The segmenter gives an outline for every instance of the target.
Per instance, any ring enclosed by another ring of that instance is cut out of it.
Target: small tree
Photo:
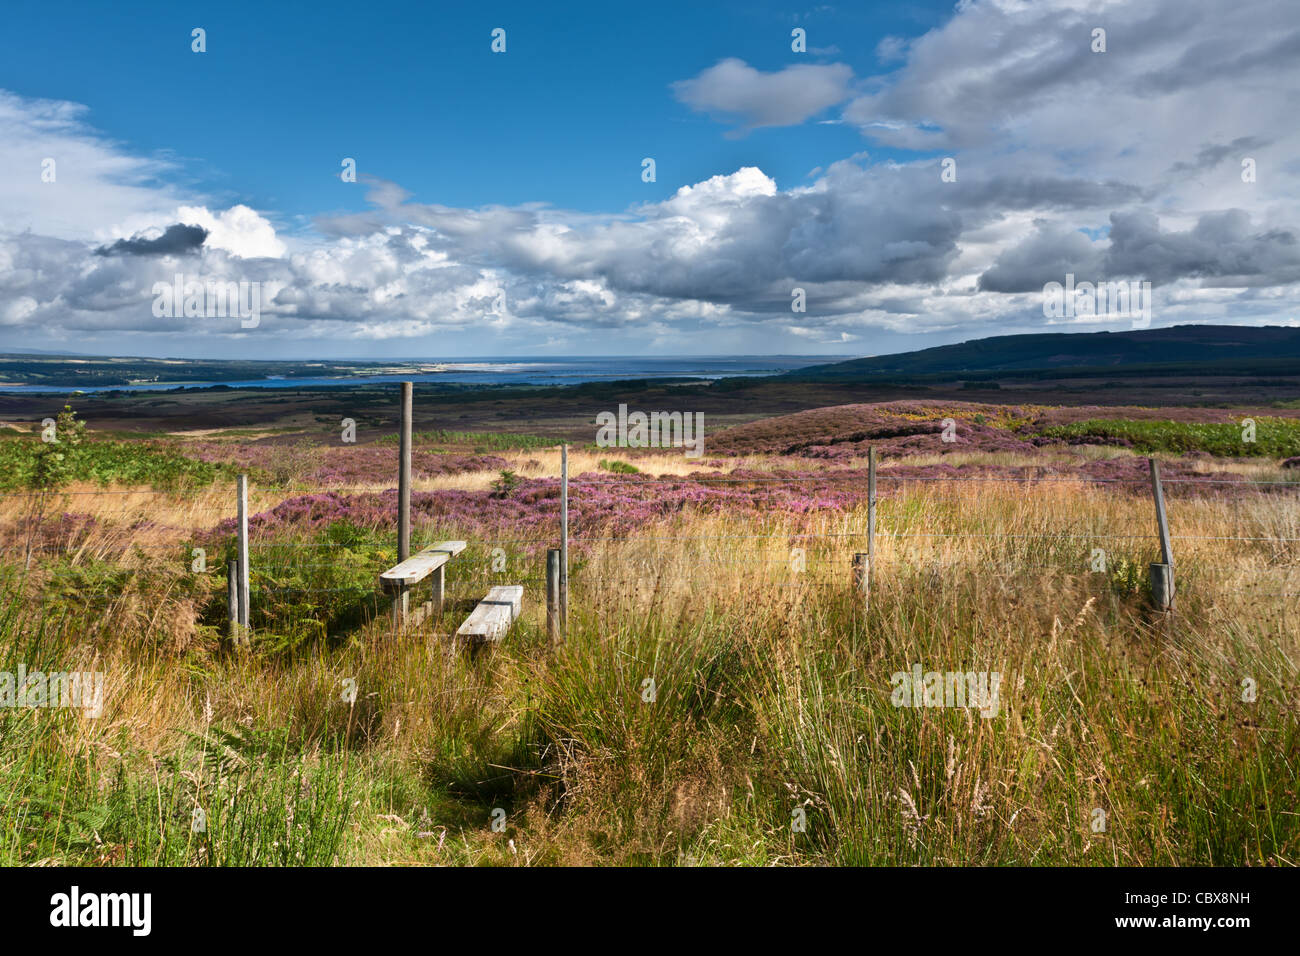
[[[493,496],[502,499],[509,498],[520,482],[520,478],[513,470],[501,470],[498,478],[493,483]]]
[[[66,404],[55,421],[53,440],[43,440],[37,450],[29,484],[36,489],[55,489],[67,483],[72,476],[76,448],[81,444],[84,436],[85,424],[77,419],[75,411]]]

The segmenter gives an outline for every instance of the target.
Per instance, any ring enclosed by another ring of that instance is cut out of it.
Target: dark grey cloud
[[[635,214],[582,221],[545,209],[492,207],[470,210],[406,202],[386,206],[385,212],[396,220],[433,230],[428,243],[457,261],[485,268],[503,268],[523,277],[571,281],[598,280],[612,292],[732,306],[740,311],[789,313],[792,288],[831,283],[933,283],[944,279],[955,256],[964,226],[962,214],[938,201],[947,194],[932,170],[920,166],[869,170],[847,161],[831,166],[816,189],[781,192],[759,169],[749,167],[684,188],[664,202],[637,207]]]
[[[1176,162],[1170,168],[1170,174],[1204,172],[1216,167],[1228,158],[1241,159],[1250,151],[1261,149],[1270,145],[1271,140],[1256,136],[1243,136],[1225,144],[1207,144],[1199,150],[1193,160]]]
[[[1300,241],[1293,230],[1256,227],[1246,211],[1235,209],[1203,213],[1193,227],[1185,231],[1163,230],[1155,213],[1148,209],[1112,213],[1109,243],[1093,241],[1078,231],[1056,223],[1039,222],[1033,235],[1003,252],[979,280],[980,291],[1015,293],[1038,291],[1048,282],[1061,282],[1068,273],[1089,281],[1136,279],[1159,285],[1186,279],[1211,280],[1214,286],[1266,287],[1300,281]]]
[[[1237,17],[1252,28],[1252,42],[1240,45],[1229,42],[1222,36],[1209,36],[1184,48],[1176,59],[1166,65],[1143,74],[1136,79],[1135,89],[1140,95],[1153,96],[1251,76],[1269,75],[1292,68],[1300,55],[1300,31],[1294,27],[1295,9],[1286,5],[1264,5]],[[1270,15],[1262,21],[1252,21],[1252,16],[1265,12]]]
[[[735,58],[727,58],[689,79],[671,84],[677,99],[697,111],[738,118],[744,128],[797,125],[849,97],[853,70],[845,64],[796,64],[772,73],[764,73]]]
[[[166,228],[160,236],[149,238],[142,234],[137,234],[129,239],[120,239],[110,245],[104,246],[95,250],[95,254],[101,256],[147,256],[178,255],[197,252],[202,246],[208,235],[208,231],[201,226],[178,223]]]
[[[1082,177],[1072,178],[1060,176],[1028,175],[995,175],[986,179],[967,174],[960,190],[950,190],[946,195],[952,205],[965,209],[983,209],[1003,211],[1108,209],[1142,200],[1148,192],[1136,184],[1110,180],[1102,182]]]
[[[1068,273],[1094,281],[1105,277],[1098,274],[1105,262],[1104,249],[1076,229],[1054,222],[1038,221],[1032,235],[999,255],[993,266],[980,276],[978,286],[981,291],[1005,293],[1040,291],[1047,282],[1062,282]]]
[[[1160,284],[1187,278],[1213,279],[1217,285],[1265,286],[1300,281],[1300,243],[1291,229],[1263,229],[1253,225],[1250,215],[1240,208],[1204,213],[1190,230],[1183,232],[1162,231],[1155,213],[1142,209],[1113,215],[1106,264],[1108,273],[1136,276]]]
[[[1295,64],[1300,58],[1300,32],[1290,0],[1159,0],[1088,4],[1065,0],[969,0],[947,24],[907,43],[907,65],[894,72],[858,81],[865,92],[845,107],[844,118],[863,126],[865,134],[881,143],[906,148],[939,149],[1005,146],[1013,139],[1089,151],[1098,137],[1116,141],[1137,131],[1166,134],[1158,114],[1166,109],[1207,109],[1207,114],[1188,113],[1190,127],[1219,119],[1220,106],[1204,99],[1230,89],[1242,117],[1270,112],[1295,84]],[[1092,32],[1105,29],[1106,52],[1093,52]],[[1054,123],[1054,117],[1073,117],[1073,123]]]

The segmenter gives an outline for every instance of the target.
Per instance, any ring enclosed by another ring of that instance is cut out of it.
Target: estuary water
[[[112,391],[164,391],[180,387],[281,388],[375,384],[403,381],[490,385],[525,385],[554,386],[633,379],[682,377],[714,379],[732,376],[769,376],[850,356],[750,356],[714,357],[661,357],[458,358],[453,360],[409,359],[403,361],[438,366],[436,370],[420,373],[366,374],[331,377],[272,377],[227,381],[155,382],[106,386],[86,386],[76,390],[88,393]],[[24,385],[0,384],[0,392],[36,392],[67,393],[68,386]]]

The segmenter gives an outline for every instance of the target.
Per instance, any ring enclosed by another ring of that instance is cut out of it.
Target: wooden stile
[[[379,575],[378,580],[380,588],[385,592],[395,596],[393,603],[394,625],[418,624],[431,615],[436,616],[441,614],[445,590],[445,565],[455,556],[464,551],[468,544],[464,541],[443,541],[426,548]],[[426,578],[431,578],[431,599],[411,613],[407,605],[410,589]]]
[[[457,631],[457,637],[476,643],[497,642],[505,635],[522,610],[523,587],[518,585],[493,587]]]

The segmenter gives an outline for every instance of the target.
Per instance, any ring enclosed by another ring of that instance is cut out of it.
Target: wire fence
[[[1158,531],[1079,528],[1077,522],[1028,531],[979,528],[977,513],[933,514],[892,507],[906,499],[908,485],[989,488],[993,486],[1120,486],[1143,492],[1150,482],[1138,477],[1035,475],[893,475],[886,467],[869,476],[862,470],[831,469],[796,475],[631,475],[534,479],[567,487],[571,547],[647,545],[671,549],[677,559],[704,573],[730,568],[746,573],[785,572],[792,580],[764,580],[763,587],[844,587],[857,549],[889,548],[890,560],[901,567],[942,568],[925,549],[941,542],[1009,543],[1008,556],[989,554],[979,573],[1008,579],[1029,572],[1096,573],[1094,547],[1140,547],[1161,541]],[[234,534],[217,531],[238,519],[238,509],[193,500],[193,490],[113,489],[0,492],[0,509],[11,514],[0,545],[0,565],[28,569],[43,556],[144,557],[138,568],[185,582],[220,570],[229,559]],[[265,521],[278,505],[308,496],[291,489],[257,489],[263,501],[276,503],[255,515],[247,541],[253,613],[266,615],[288,596],[339,596],[377,608],[393,600],[376,586],[382,560],[396,564],[396,545],[380,541],[372,528],[353,540],[292,540],[289,534],[329,535],[328,526],[302,530]],[[1168,531],[1168,541],[1188,545],[1269,545],[1280,553],[1274,564],[1222,569],[1198,562],[1185,578],[1193,584],[1229,580],[1253,594],[1300,595],[1300,575],[1300,519],[1294,511],[1269,534],[1252,525],[1244,511],[1283,492],[1300,490],[1300,481],[1174,476],[1161,478],[1163,486],[1231,488],[1241,494],[1216,502],[1232,508],[1247,534]],[[560,545],[559,493],[539,499],[536,526],[526,535],[504,522],[494,530],[487,514],[468,528],[456,528],[454,519],[429,519],[421,530],[428,544],[440,533],[470,541],[471,551],[450,561],[446,593],[453,601],[471,597],[493,584],[509,583],[550,590],[545,553]],[[795,517],[778,501],[758,499],[763,508],[742,514],[745,522],[783,521],[783,526],[738,533],[697,533],[665,527],[693,510],[685,500],[679,510],[663,509],[657,521],[619,530],[597,495],[610,488],[664,501],[687,487],[857,488],[859,497],[812,505]],[[316,487],[310,495],[394,497],[399,490],[376,483]],[[737,543],[779,542],[803,552],[799,571],[790,554],[745,554]],[[61,504],[94,501],[93,513],[57,513]],[[816,517],[848,522],[848,527],[801,528]],[[574,585],[606,586],[577,567]],[[876,531],[852,525],[865,505]],[[1034,560],[1034,546],[1048,548],[1047,560]],[[121,508],[101,508],[99,503],[126,498]],[[1277,583],[1282,590],[1260,592],[1257,585]],[[867,482],[883,491],[868,500]],[[149,533],[172,540],[137,540]],[[808,574],[809,566],[835,575]],[[876,502],[885,504],[875,525]]]

